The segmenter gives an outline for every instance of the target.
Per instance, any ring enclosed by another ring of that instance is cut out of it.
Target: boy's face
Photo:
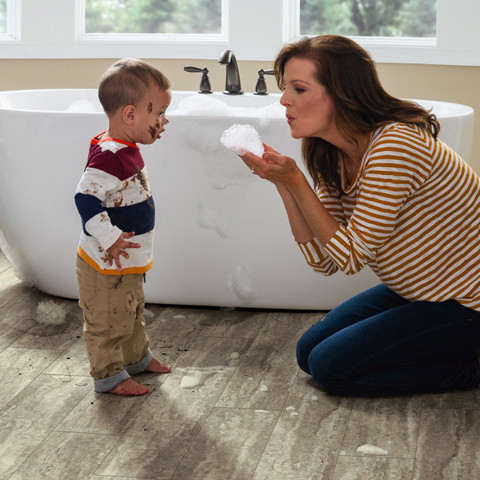
[[[147,94],[145,99],[136,107],[136,116],[133,134],[135,138],[133,139],[136,143],[147,144],[152,144],[159,138],[161,133],[165,130],[164,126],[169,122],[166,116],[166,111],[171,101],[171,94],[170,90],[162,90],[156,86],[152,86]]]

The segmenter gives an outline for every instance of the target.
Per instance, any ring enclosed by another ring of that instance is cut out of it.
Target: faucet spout
[[[241,87],[240,76],[237,62],[234,53],[230,50],[225,50],[220,56],[219,63],[226,66],[226,81],[224,94],[243,94]]]

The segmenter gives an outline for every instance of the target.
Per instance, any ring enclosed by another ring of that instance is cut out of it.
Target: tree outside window
[[[126,33],[159,34],[215,34],[221,32],[222,0],[85,0],[85,33],[112,33],[121,34]]]
[[[436,0],[300,0],[300,35],[337,34],[351,36],[412,37],[436,37]]]

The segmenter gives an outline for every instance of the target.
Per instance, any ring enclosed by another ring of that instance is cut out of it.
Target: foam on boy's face
[[[155,86],[152,86],[143,101],[137,106],[137,110],[135,126],[135,142],[145,144],[151,144],[160,138],[160,134],[165,130],[165,126],[168,122],[166,115],[166,111],[171,101],[171,94],[170,90],[162,90]]]

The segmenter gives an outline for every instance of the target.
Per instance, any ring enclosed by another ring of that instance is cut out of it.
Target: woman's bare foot
[[[153,358],[145,370],[148,372],[159,373],[170,373],[172,369],[172,367],[164,364],[160,362],[155,358]]]
[[[150,390],[146,387],[139,384],[132,379],[128,378],[112,389],[107,392],[112,394],[124,396],[139,396],[147,394]]]

